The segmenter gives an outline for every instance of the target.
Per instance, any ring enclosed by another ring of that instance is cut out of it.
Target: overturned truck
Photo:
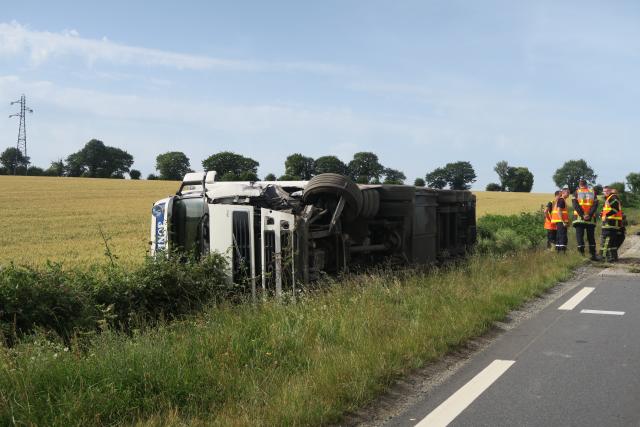
[[[440,190],[404,185],[360,185],[339,174],[319,174],[308,181],[217,182],[214,171],[187,174],[176,195],[157,201],[152,208],[150,253],[155,255],[186,251],[201,256],[216,251],[227,255],[229,262],[228,276],[233,282],[249,284],[255,295],[257,289],[278,294],[287,289],[295,289],[296,283],[307,283],[318,279],[323,275],[356,270],[380,263],[401,264],[428,264],[463,255],[471,249],[476,239],[475,196],[469,191]]]

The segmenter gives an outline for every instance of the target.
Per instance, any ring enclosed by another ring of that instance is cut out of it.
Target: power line
[[[16,175],[20,154],[22,154],[25,159],[27,159],[27,148],[26,125],[26,113],[33,113],[32,109],[26,106],[26,96],[23,94],[20,99],[11,103],[11,105],[18,104],[20,105],[20,112],[10,115],[9,118],[15,117],[19,117],[19,129],[16,149],[17,147],[14,164],[14,175]],[[25,165],[25,176],[27,173],[28,159]]]

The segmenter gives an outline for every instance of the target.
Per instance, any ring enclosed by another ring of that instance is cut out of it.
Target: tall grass
[[[314,425],[339,421],[343,413],[365,405],[401,375],[438,357],[480,334],[518,305],[567,277],[581,259],[572,255],[560,257],[538,251],[526,251],[512,256],[474,257],[463,263],[427,273],[377,274],[358,276],[290,305],[269,301],[255,305],[218,305],[195,317],[139,332],[130,337],[109,331],[93,338],[87,347],[51,342],[38,334],[10,349],[0,349],[0,424],[39,425],[104,425],[136,423],[153,424],[236,425]]]

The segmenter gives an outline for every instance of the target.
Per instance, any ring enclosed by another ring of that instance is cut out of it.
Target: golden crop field
[[[174,193],[180,183],[167,181],[141,181],[106,179],[0,176],[0,264],[13,261],[19,264],[30,264],[37,265],[49,260],[62,262],[66,265],[86,265],[99,261],[107,261],[100,229],[109,237],[112,251],[127,265],[142,262],[147,249],[150,221],[150,209],[153,202]],[[536,210],[552,196],[546,194],[478,192],[478,217],[487,213],[508,214]]]

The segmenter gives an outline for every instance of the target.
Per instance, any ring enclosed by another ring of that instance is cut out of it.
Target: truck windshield
[[[179,250],[187,252],[195,252],[195,255],[199,255],[201,232],[201,223],[204,212],[204,202],[202,198],[188,198],[184,199],[176,198],[173,205],[171,224],[174,247]]]

